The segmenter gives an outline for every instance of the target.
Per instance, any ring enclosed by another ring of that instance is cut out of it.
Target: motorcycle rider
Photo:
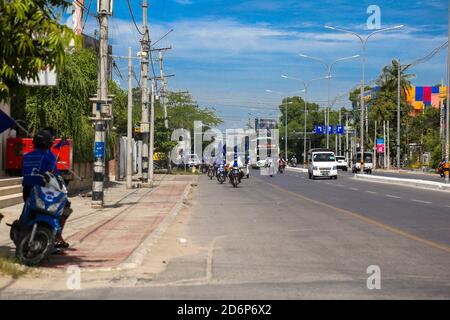
[[[51,148],[54,142],[54,131],[53,133],[49,130],[44,130],[39,131],[34,137],[33,140],[34,150],[24,155],[22,162],[22,170],[23,180],[22,184],[23,188],[23,199],[25,203],[30,196],[32,188],[37,185],[44,186],[45,182],[41,176],[31,174],[36,172],[41,175],[48,171],[52,173],[56,176],[59,176],[59,172],[57,166],[57,160],[55,156],[51,151]],[[72,212],[70,208],[70,202],[69,202],[60,218],[61,233],[56,236],[56,241],[55,248],[68,248],[69,244],[63,240],[62,234],[66,221]]]
[[[265,166],[268,170],[268,173],[271,177],[274,173],[274,171],[273,158],[270,156],[268,156],[266,159]]]
[[[298,165],[297,164],[297,159],[294,154],[293,157],[291,159],[291,164],[294,166]]]

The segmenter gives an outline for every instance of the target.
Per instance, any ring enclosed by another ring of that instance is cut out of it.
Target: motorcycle
[[[207,174],[211,181],[212,179],[213,178],[215,174],[214,171],[213,166],[209,165],[207,171],[208,169]]]
[[[217,170],[217,174],[216,175],[217,179],[220,184],[224,184],[222,183],[225,182],[226,178],[226,173],[225,169],[222,164]]]
[[[284,173],[285,165],[286,164],[282,163],[279,165],[278,171],[280,174]]]
[[[290,166],[293,167],[297,167],[297,161],[291,160],[290,162]]]
[[[29,197],[25,203],[20,218],[14,221],[10,226],[10,237],[16,247],[16,257],[20,263],[30,266],[34,266],[39,264],[54,252],[55,241],[56,235],[61,234],[60,218],[68,202],[67,190],[62,177],[55,177],[51,172],[47,172],[42,175],[33,173],[33,175],[41,176],[45,182],[45,186],[34,186]]]
[[[229,179],[230,177],[230,183],[234,186],[232,187],[236,188],[240,182],[240,177],[239,177],[241,173],[238,167],[233,167],[231,171],[230,172]]]

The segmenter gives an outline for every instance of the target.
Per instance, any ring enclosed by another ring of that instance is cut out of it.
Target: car
[[[324,177],[332,179],[337,179],[338,177],[337,163],[335,157],[334,151],[327,149],[311,149],[308,153],[308,173],[309,179],[314,179],[318,177]]]
[[[336,156],[337,166],[338,171],[339,169],[344,171],[348,171],[348,164],[346,158],[343,156]]]
[[[187,165],[190,167],[194,166],[198,166],[202,163],[201,162],[199,158],[198,155],[194,154],[191,154],[187,156]]]
[[[369,152],[364,152],[364,162],[363,169],[365,173],[372,174],[373,166],[373,153]],[[353,156],[352,163],[352,171],[353,173],[357,173],[361,172],[361,152],[359,152]]]

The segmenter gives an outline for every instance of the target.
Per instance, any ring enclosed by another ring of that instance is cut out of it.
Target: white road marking
[[[339,184],[336,185],[339,187],[345,187],[345,185]]]
[[[410,201],[420,203],[430,204],[433,202],[419,200],[413,199]]]
[[[355,191],[359,191],[359,189],[357,188],[348,188],[351,190]]]
[[[390,198],[400,199],[400,197],[387,194],[386,196]]]
[[[372,194],[377,194],[377,192],[371,191],[367,191],[369,190],[365,191],[366,192]]]

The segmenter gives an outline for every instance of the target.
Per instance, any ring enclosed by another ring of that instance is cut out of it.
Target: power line
[[[131,7],[130,0],[127,0],[128,8],[133,22],[135,27],[139,34],[144,35],[144,33],[140,31],[139,27],[137,26],[133,12]]]
[[[87,12],[85,20],[82,26],[82,32],[83,32],[87,23],[88,18],[90,13],[90,10],[93,0],[90,0],[89,3],[87,10]]]

